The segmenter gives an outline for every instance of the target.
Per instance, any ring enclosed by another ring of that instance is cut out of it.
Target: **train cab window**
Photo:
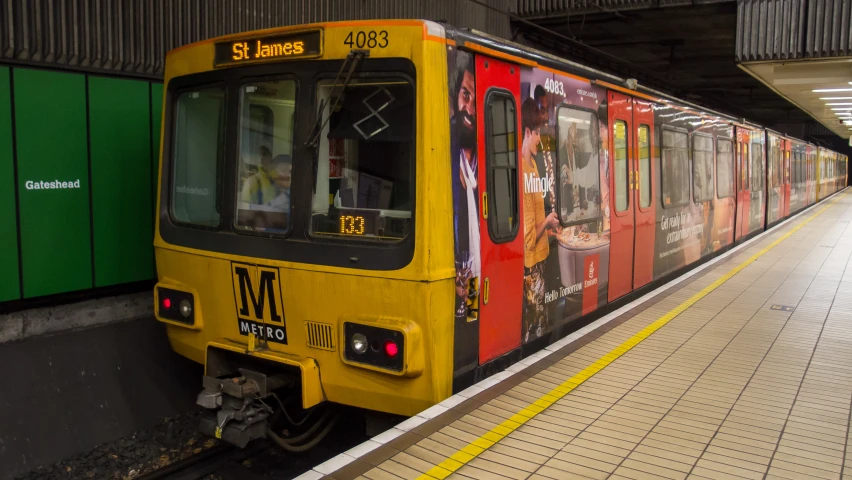
[[[639,203],[641,208],[648,208],[651,204],[651,156],[650,127],[647,125],[640,125],[638,129],[638,155],[639,165],[638,178],[639,190]]]
[[[717,198],[728,198],[733,195],[734,172],[733,155],[733,142],[729,139],[717,138],[716,170],[717,174],[716,179]]]
[[[667,208],[677,206],[682,206],[689,203],[689,175],[688,136],[686,130],[677,129],[673,127],[663,126],[662,135],[662,196],[663,206]]]
[[[613,126],[614,150],[614,160],[615,208],[617,212],[626,211],[629,206],[629,194],[630,190],[628,146],[629,142],[626,122],[620,120],[616,120]]]
[[[566,107],[560,107],[558,111],[558,147],[557,156],[559,167],[560,188],[558,194],[559,215],[563,226],[567,226],[592,221],[601,217],[600,165],[599,160],[600,149],[598,117],[593,112]]]
[[[693,137],[693,181],[694,201],[697,203],[712,200],[714,192],[713,157],[713,136],[700,133],[695,133]]]
[[[752,142],[751,149],[751,191],[760,191],[764,185],[764,170],[763,149],[761,144],[756,142]]]
[[[220,223],[220,199],[221,166],[223,162],[225,130],[224,121],[225,92],[223,88],[216,87],[183,92],[178,95],[175,107],[173,165],[171,183],[170,212],[173,219],[179,223],[207,227],[218,227]]]
[[[291,80],[246,83],[240,87],[239,157],[237,164],[237,213],[234,226],[237,230],[277,234],[285,233],[290,230],[291,203],[292,163],[296,82]]]
[[[399,242],[410,234],[414,207],[413,182],[414,169],[415,97],[412,83],[405,77],[382,77],[356,78],[347,83],[330,79],[320,80],[316,87],[317,129],[318,138],[314,169],[315,180],[311,208],[310,234],[314,237],[383,243]],[[475,166],[466,173],[475,174]]]
[[[486,191],[490,193],[488,200],[490,211],[488,217],[490,235],[496,241],[510,240],[516,236],[519,217],[518,212],[518,193],[517,142],[517,116],[513,98],[507,94],[495,93],[488,97],[486,128],[486,147],[488,170],[488,187]]]

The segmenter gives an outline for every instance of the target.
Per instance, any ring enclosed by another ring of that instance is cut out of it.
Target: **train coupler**
[[[208,410],[207,414],[202,416],[200,427],[201,432],[242,448],[255,439],[266,438],[269,418],[274,410],[262,400],[271,394],[273,390],[289,385],[293,380],[285,375],[270,376],[239,368],[239,376],[229,378],[203,377],[204,390],[198,395],[197,404]]]

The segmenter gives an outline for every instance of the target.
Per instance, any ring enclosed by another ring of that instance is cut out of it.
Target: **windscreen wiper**
[[[339,84],[340,77],[348,64],[349,68],[343,83],[341,86],[341,91],[345,91],[350,81],[355,70],[362,59],[369,56],[370,50],[351,50],[345,59],[338,73],[331,91],[329,95],[329,99],[334,98],[335,102],[331,108],[328,116],[324,115],[324,111],[327,103],[324,98],[320,105],[317,120],[306,144],[309,147],[316,151],[321,133],[329,121],[332,112],[334,112],[338,106],[341,95],[334,96],[336,90]]]

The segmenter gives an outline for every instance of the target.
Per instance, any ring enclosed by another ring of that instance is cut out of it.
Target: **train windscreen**
[[[319,81],[316,87],[318,116],[324,117],[324,110],[328,111],[328,120],[320,133],[312,205],[311,235],[359,241],[398,242],[407,236],[411,228],[413,206],[414,138],[414,89],[410,81],[401,77],[355,78],[347,83],[324,80]]]

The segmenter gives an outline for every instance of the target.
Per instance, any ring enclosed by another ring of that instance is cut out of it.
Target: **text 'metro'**
[[[315,29],[313,30],[289,33],[277,35],[234,40],[216,43],[215,48],[214,67],[242,64],[277,61],[301,58],[310,58],[320,56],[322,52],[322,30]]]

